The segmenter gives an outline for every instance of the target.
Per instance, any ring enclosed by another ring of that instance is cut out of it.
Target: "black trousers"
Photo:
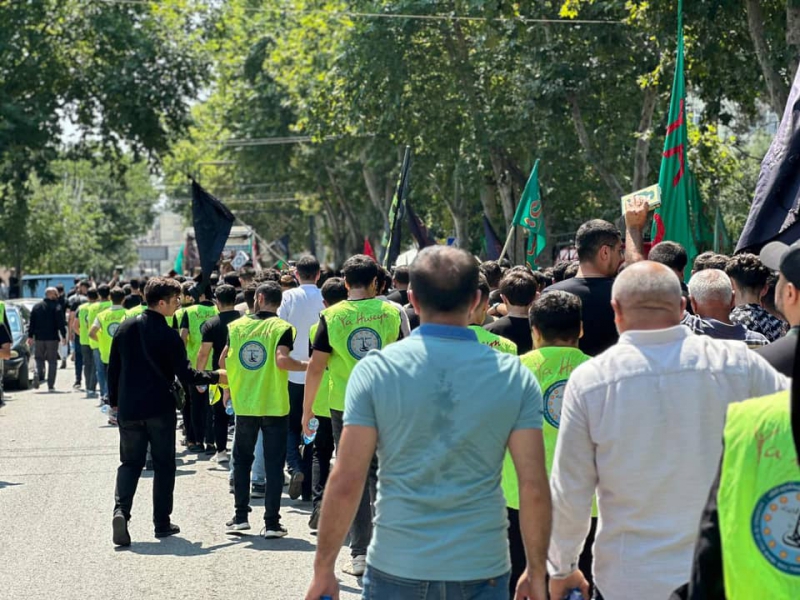
[[[288,426],[289,417],[269,417],[241,416],[237,415],[233,452],[234,466],[234,488],[236,517],[239,519],[246,518],[250,510],[250,475],[259,431],[262,431],[266,479],[265,508],[265,526],[269,529],[280,524],[280,505],[284,479],[283,469],[286,457]]]
[[[331,418],[318,416],[319,425],[313,445],[313,457],[312,474],[313,496],[312,500],[314,509],[321,505],[325,486],[331,470],[331,461],[334,450],[334,442],[332,424]]]
[[[136,421],[119,420],[120,448],[120,465],[117,474],[114,512],[120,511],[126,519],[130,519],[133,502],[139,479],[146,460],[148,444],[150,444],[153,463],[153,522],[157,528],[168,525],[173,507],[173,496],[176,473],[175,446],[176,417],[174,413],[165,416]]]
[[[191,430],[194,436],[187,439],[201,445],[205,443],[211,444],[212,440],[206,436],[207,425],[207,421],[209,410],[209,393],[208,388],[203,392],[198,391],[196,386],[192,385],[190,388],[190,410]]]
[[[47,364],[47,382],[50,389],[54,388],[56,378],[59,359],[58,350],[59,344],[59,340],[36,340],[34,345],[35,361],[40,382],[45,380],[45,361]]]
[[[212,422],[211,430],[217,452],[227,451],[228,431],[228,425],[229,419],[225,409],[225,403],[221,400],[210,406],[209,414],[209,418]],[[208,434],[206,439],[211,439]]]
[[[303,440],[302,422],[304,393],[305,385],[289,382],[288,387],[290,403],[289,426],[287,446],[287,463],[288,469],[292,474],[298,471],[304,473],[304,479],[301,490],[301,497],[306,500],[312,497],[312,472],[313,452],[311,448],[304,445]]]

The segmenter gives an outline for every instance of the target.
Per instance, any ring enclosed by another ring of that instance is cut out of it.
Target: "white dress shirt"
[[[284,292],[282,298],[282,302],[278,310],[278,316],[295,327],[296,331],[296,336],[293,349],[289,355],[299,361],[307,361],[309,357],[310,327],[319,322],[319,316],[324,307],[321,291],[313,284],[303,284],[298,287]],[[306,373],[289,371],[289,382],[304,385]]]
[[[551,575],[566,575],[574,569],[590,524],[592,498],[596,489],[600,518],[594,546],[594,577],[599,591],[609,600],[667,599],[673,590],[689,580],[695,540],[702,511],[720,461],[727,404],[787,389],[790,381],[772,368],[763,358],[738,341],[723,341],[693,334],[687,327],[681,325],[667,329],[624,332],[616,345],[574,370],[565,390],[551,479],[553,527],[547,567]]]

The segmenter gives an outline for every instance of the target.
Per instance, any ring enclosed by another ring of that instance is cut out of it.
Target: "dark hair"
[[[727,256],[716,253],[712,251],[706,251],[696,257],[693,264],[693,271],[698,272],[707,269],[717,269],[725,271],[729,260]]]
[[[258,273],[254,277],[254,282],[258,284],[269,281],[273,281],[276,282],[280,281],[281,274],[280,271],[274,268],[267,268]]]
[[[231,286],[237,288],[241,286],[240,280],[239,276],[237,272],[232,272],[224,275],[223,280],[223,284]]]
[[[574,260],[567,266],[563,274],[564,280],[570,279],[576,277],[581,264],[578,260]]]
[[[174,297],[179,296],[181,292],[181,285],[175,280],[171,278],[158,277],[154,277],[150,279],[145,287],[144,293],[146,302],[149,307],[154,307],[162,300],[167,301]]]
[[[438,245],[428,247],[420,251],[410,268],[410,283],[415,297],[423,308],[440,313],[454,312],[468,307],[474,299],[479,280],[479,267],[472,255],[463,250],[452,247]]]
[[[337,277],[331,277],[322,285],[321,292],[323,298],[328,305],[331,306],[339,302],[346,300],[348,295],[344,280],[343,278]]]
[[[317,282],[317,286],[321,289],[324,284],[327,280],[332,278],[336,276],[336,275],[329,267],[325,266],[326,267],[321,267],[320,272],[320,276]]]
[[[621,235],[617,227],[610,222],[600,219],[593,219],[581,225],[577,231],[575,240],[579,262],[590,261],[594,259],[603,246],[614,246],[621,241]]]
[[[750,253],[741,253],[733,256],[729,259],[725,271],[732,280],[741,288],[747,290],[760,292],[766,286],[771,271],[760,260],[758,256]]]
[[[681,244],[671,241],[663,241],[652,247],[648,256],[648,260],[660,263],[674,270],[683,272],[688,262],[688,256],[686,250]]]
[[[237,292],[234,286],[227,284],[222,284],[216,288],[215,294],[219,303],[224,306],[231,306],[235,304]]]
[[[361,254],[357,254],[347,259],[343,265],[342,270],[343,275],[346,282],[350,287],[362,288],[366,288],[379,276],[377,263],[371,257]]]
[[[481,293],[481,302],[485,302],[489,297],[491,293],[491,289],[485,276],[483,273],[479,273],[478,289]]]
[[[534,299],[538,290],[538,285],[536,280],[533,275],[529,272],[521,270],[510,270],[503,278],[500,283],[499,290],[502,295],[506,297],[509,303],[514,306],[529,306]]]
[[[552,276],[554,282],[559,282],[565,279],[564,275],[567,269],[572,263],[573,261],[561,260],[554,265],[552,269]]]
[[[132,291],[130,284],[124,284],[122,287],[122,289],[125,294],[126,295],[130,295]]]
[[[254,268],[249,266],[245,266],[240,269],[239,270],[238,274],[240,281],[244,279],[248,279],[252,280],[255,274]]]
[[[267,305],[278,306],[281,304],[282,298],[282,290],[279,283],[273,281],[269,281],[260,284],[255,291],[256,297],[263,297],[264,301]]]
[[[777,308],[775,302],[776,288],[777,282],[779,278],[777,273],[770,272],[767,282],[767,291],[762,298],[762,304],[764,308],[771,312],[777,312]]]
[[[393,276],[393,280],[400,284],[407,285],[409,282],[409,269],[407,265],[402,265],[395,268]]]
[[[377,275],[377,294],[382,295],[386,293],[389,286],[390,286],[392,278],[390,273],[383,267],[379,265]]]
[[[314,279],[320,271],[320,265],[318,260],[312,255],[304,255],[296,262],[296,270],[299,278],[306,280]]]
[[[138,278],[131,278],[130,282],[129,283],[132,291],[133,290],[139,290],[140,288],[140,282]]]
[[[250,284],[245,288],[243,292],[245,301],[250,311],[254,310],[254,303],[257,286],[254,284]]]
[[[189,295],[190,292],[194,286],[195,285],[193,281],[189,280],[190,281],[184,281],[184,282],[180,284],[181,288],[181,293],[184,295]]]
[[[489,285],[493,288],[497,287],[503,275],[503,271],[499,263],[493,260],[485,261],[480,265],[480,270],[486,278]]]
[[[551,279],[541,271],[533,271],[531,273],[537,283],[537,291],[541,292],[548,286],[552,283]]]
[[[289,288],[293,288],[298,287],[297,281],[291,274],[286,274],[281,276],[280,284],[282,287]]]
[[[537,328],[545,340],[550,341],[559,340],[574,341],[579,339],[582,321],[582,304],[580,298],[574,294],[559,290],[555,290],[544,294],[534,302],[529,313],[529,322],[531,326]]]
[[[78,284],[78,287],[84,286],[84,287],[88,288],[90,287],[90,283],[89,281],[84,279],[85,280],[80,280]]]
[[[119,305],[123,302],[126,295],[124,289],[119,287],[115,287],[110,290],[110,296],[111,300],[114,305]]]
[[[61,283],[60,283],[55,286],[57,290],[63,294],[64,290],[64,285]]]
[[[108,299],[110,294],[110,286],[107,284],[102,284],[97,288],[99,296],[102,299]]]
[[[99,295],[96,289],[95,288],[91,288],[87,290],[87,298],[93,300],[98,299]]]

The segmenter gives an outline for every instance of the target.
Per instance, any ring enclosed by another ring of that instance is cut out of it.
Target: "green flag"
[[[731,247],[731,240],[722,216],[722,211],[718,205],[715,212],[714,237],[713,250],[717,253],[727,253]]]
[[[698,253],[695,238],[692,215],[697,219],[700,212],[700,200],[696,181],[689,167],[687,158],[688,146],[688,136],[685,106],[684,51],[682,12],[682,0],[678,1],[678,24],[677,55],[666,136],[660,171],[659,182],[662,194],[662,204],[656,211],[654,220],[653,243],[668,240],[678,242],[686,249],[690,266]]]
[[[183,273],[184,250],[184,246],[181,246],[177,255],[174,263],[173,270],[180,275]]]
[[[528,248],[526,254],[526,262],[534,269],[538,269],[535,260],[544,249],[546,245],[546,234],[542,208],[538,176],[539,159],[537,159],[516,210],[512,226],[520,226],[528,229]]]

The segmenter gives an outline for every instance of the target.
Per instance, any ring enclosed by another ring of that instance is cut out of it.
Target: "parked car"
[[[11,331],[12,343],[12,358],[3,361],[3,383],[16,383],[18,388],[24,390],[29,389],[35,375],[35,368],[30,349],[27,344],[27,330],[30,317],[30,312],[25,305],[15,300],[6,301],[5,308]]]
[[[63,285],[66,291],[72,288],[76,279],[87,279],[88,275],[84,273],[72,273],[69,274],[23,275],[21,283],[21,295],[23,296],[39,298],[40,299],[44,297],[45,289],[49,287],[55,287],[59,284]]]

